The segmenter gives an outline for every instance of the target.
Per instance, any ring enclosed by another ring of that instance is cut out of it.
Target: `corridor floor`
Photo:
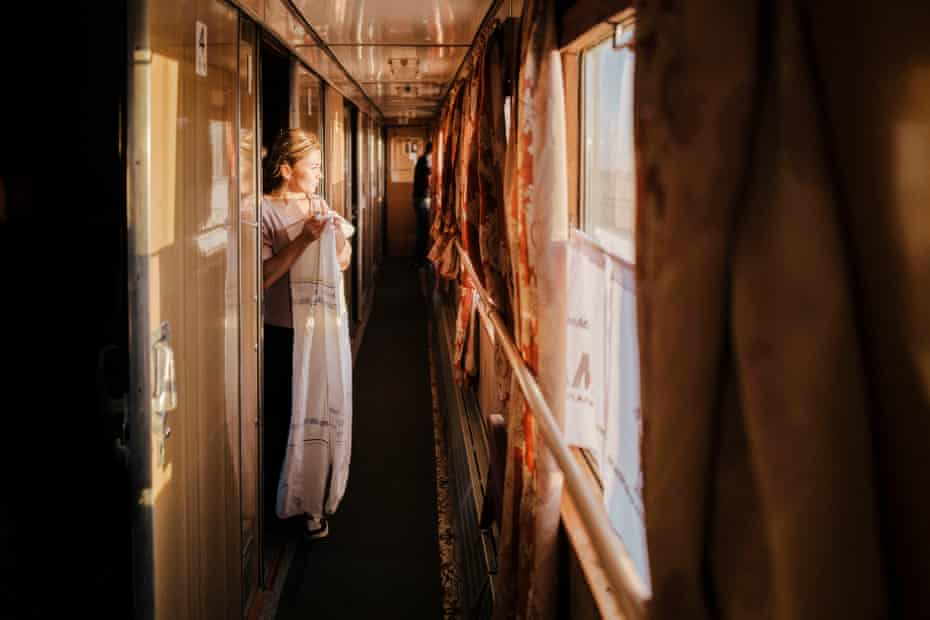
[[[427,341],[428,308],[419,291],[415,272],[408,268],[405,259],[386,259],[379,274],[372,313],[354,368],[354,396],[352,460],[347,490],[338,512],[331,518],[329,537],[311,542],[301,542],[291,563],[278,606],[278,620],[379,619],[434,619],[442,617],[439,561],[434,446]]]

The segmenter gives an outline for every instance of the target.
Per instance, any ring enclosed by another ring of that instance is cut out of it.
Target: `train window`
[[[635,177],[633,131],[633,52],[620,45],[612,37],[584,52],[582,56],[583,142],[582,201],[584,229],[608,249],[628,262],[634,262],[635,192]],[[632,35],[632,28],[626,28],[621,45]]]
[[[573,277],[578,281],[607,282],[606,288],[593,297],[606,299],[600,313],[591,305],[578,303],[568,311],[591,317],[590,329],[596,335],[589,344],[592,357],[581,356],[569,391],[575,390],[590,373],[606,378],[602,422],[596,422],[597,431],[585,446],[593,474],[601,486],[609,519],[643,580],[648,584],[649,578],[642,495],[643,480],[640,447],[642,429],[639,400],[639,374],[633,267],[635,259],[635,161],[633,127],[634,54],[630,48],[634,27],[631,21],[618,28],[602,28],[591,34],[594,44],[581,49],[579,102],[570,108],[581,116],[578,128],[580,177],[580,221],[585,234],[579,237],[586,245],[592,238],[596,246],[619,259],[602,261],[602,267],[583,267],[587,262],[575,262]],[[600,355],[597,369],[590,366],[595,355]],[[593,343],[605,342],[603,349]]]

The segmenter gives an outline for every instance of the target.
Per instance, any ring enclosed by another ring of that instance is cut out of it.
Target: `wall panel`
[[[230,5],[212,0],[199,0],[193,3],[153,2],[150,10],[152,42],[151,100],[151,200],[148,237],[150,333],[155,334],[164,320],[171,328],[170,344],[174,348],[178,404],[167,416],[171,434],[167,440],[164,463],[160,465],[155,445],[152,497],[154,520],[156,618],[231,618],[241,613],[240,501],[239,490],[239,303],[237,111],[238,53],[238,14]],[[207,28],[201,47],[206,53],[206,75],[198,74],[195,60],[198,22]]]

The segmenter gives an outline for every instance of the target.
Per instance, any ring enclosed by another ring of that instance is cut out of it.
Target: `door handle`
[[[177,388],[175,358],[173,349],[170,343],[170,328],[168,322],[163,322],[154,340],[152,358],[154,375],[152,399],[152,431],[155,435],[159,468],[165,465],[165,445],[172,432],[168,424],[168,413],[176,408],[178,399]]]

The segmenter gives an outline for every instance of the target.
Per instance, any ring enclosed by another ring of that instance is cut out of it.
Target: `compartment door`
[[[134,545],[135,617],[172,620],[242,617],[242,537],[239,382],[240,368],[239,274],[238,65],[239,20],[235,8],[214,0],[131,0],[128,8],[130,69],[127,112],[128,220],[131,331],[130,448],[135,501]]]

